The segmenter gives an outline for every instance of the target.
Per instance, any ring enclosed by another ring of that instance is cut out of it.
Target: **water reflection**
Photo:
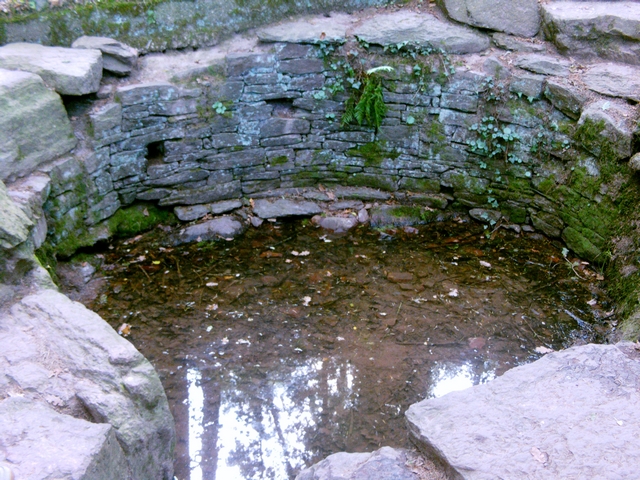
[[[440,364],[436,362],[432,370],[433,380],[429,390],[428,396],[438,398],[443,396],[451,392],[464,390],[473,386],[484,383],[491,380],[496,377],[495,368],[477,368],[470,363],[465,363],[461,365],[449,363]]]
[[[199,480],[203,478],[221,480],[288,479],[308,463],[312,454],[308,447],[308,438],[317,434],[318,429],[327,428],[327,419],[335,415],[337,410],[345,410],[354,406],[357,393],[354,389],[355,367],[330,359],[312,359],[289,367],[283,362],[279,371],[269,371],[267,375],[255,375],[256,369],[237,367],[219,374],[218,381],[203,381],[203,374],[195,368],[188,369],[186,375],[188,387],[190,480]],[[203,462],[203,458],[216,457],[215,466]],[[205,423],[205,418],[217,418],[216,424]]]

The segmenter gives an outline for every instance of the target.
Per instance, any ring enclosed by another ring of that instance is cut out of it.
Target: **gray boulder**
[[[629,162],[629,166],[632,170],[637,171],[635,172],[640,171],[640,153],[635,153],[631,158]]]
[[[17,395],[48,405],[59,413],[83,420],[78,429],[86,429],[93,424],[110,424],[93,432],[99,438],[85,447],[74,444],[85,435],[79,430],[77,436],[55,434],[55,421],[50,422],[53,431],[46,435],[41,431],[38,435],[60,440],[61,452],[67,444],[69,452],[105,452],[114,463],[114,474],[110,477],[97,476],[77,477],[52,475],[43,478],[120,478],[166,480],[173,478],[173,450],[175,436],[173,422],[166,397],[159,379],[151,364],[127,341],[121,337],[99,316],[54,290],[44,290],[24,298],[3,313],[0,329],[0,399]],[[22,449],[24,456],[15,456],[15,464],[30,469],[39,464],[37,471],[45,471],[49,457],[42,452]],[[124,455],[129,476],[119,476],[118,448],[99,445],[106,442],[111,428]],[[92,465],[103,457],[75,458],[71,455],[60,458],[81,465]],[[7,425],[7,421],[3,414],[0,424]],[[19,478],[40,478],[27,475]],[[67,434],[71,427],[65,427]]]
[[[339,43],[343,43],[346,39],[347,31],[352,25],[355,20],[348,14],[334,14],[329,17],[316,17],[312,19],[302,19],[264,28],[258,30],[257,35],[260,41],[265,42],[304,43],[314,44],[322,42]]]
[[[32,73],[0,69],[0,132],[4,133],[0,137],[0,180],[8,180],[30,173],[43,163],[51,160],[69,151],[76,145],[77,141],[72,131],[70,123],[60,97],[46,87],[40,77]]]
[[[609,96],[622,98],[636,102],[640,102],[640,67],[636,67],[612,63],[604,63],[591,66],[583,75],[583,80],[588,88],[598,93]]]
[[[47,85],[62,95],[83,95],[97,92],[100,86],[103,66],[101,52],[97,50],[84,50],[59,47],[49,47],[36,44],[24,43],[14,43],[0,47],[0,68],[11,70],[20,70],[34,73],[39,75]]]
[[[640,2],[593,2],[583,3],[577,6],[575,2],[566,1],[542,4],[542,29],[547,39],[553,42],[563,54],[588,58],[603,58],[618,62],[640,65]]]
[[[461,54],[482,52],[488,48],[490,43],[489,37],[471,29],[440,20],[428,13],[417,13],[405,10],[395,12],[376,15],[364,21],[353,29],[352,34],[357,37],[369,43],[385,46],[398,44],[404,42],[420,46],[431,46],[449,53]]]
[[[105,37],[83,36],[73,42],[71,47],[81,49],[92,49],[101,51],[103,60],[103,69],[112,73],[123,76],[128,75],[136,65],[138,57],[138,51],[134,48],[129,46],[114,39]]]
[[[255,200],[253,209],[255,214],[260,218],[266,219],[273,218],[278,218],[292,216],[312,216],[322,212],[321,207],[314,202],[308,201],[288,199],[278,199],[274,201],[266,199]]]
[[[6,187],[2,181],[0,181],[0,212],[3,212],[0,216],[0,248],[10,249],[18,245],[27,239],[29,234],[29,230],[34,224],[21,209],[10,198]]]
[[[520,57],[515,61],[515,65],[521,68],[538,74],[560,76],[564,77],[568,76],[570,72],[569,68],[571,64],[570,62],[561,58],[539,54],[531,54]]]
[[[603,139],[607,143],[616,159],[630,158],[632,150],[633,135],[636,127],[635,122],[636,109],[629,105],[618,102],[605,100],[599,100],[588,105],[583,111],[578,122],[579,127],[585,124],[585,122],[590,122],[594,125],[601,125],[602,129],[597,132],[597,137],[593,142],[588,134],[587,143],[583,145],[596,156],[603,156]]]
[[[537,34],[540,24],[540,14],[537,0],[438,0],[439,5],[443,8],[450,18],[469,25],[526,37],[532,37]]]
[[[411,435],[421,450],[438,459],[447,467],[450,478],[473,480],[502,478],[507,479],[538,479],[635,478],[640,457],[640,426],[635,416],[640,406],[640,368],[639,353],[634,344],[588,345],[550,354],[531,364],[515,368],[485,384],[412,405],[406,414]]]
[[[372,453],[350,453],[340,452],[332,455],[312,466],[303,470],[296,476],[296,480],[371,480],[375,479],[394,480],[419,480],[418,470],[411,466],[421,463],[413,453],[405,450],[384,447]]]
[[[123,451],[116,438],[115,431],[111,425],[104,423],[95,423],[59,413],[45,403],[18,396],[6,398],[0,402],[0,416],[3,426],[0,432],[0,441],[6,461],[10,463],[15,477],[33,480],[57,479],[92,480],[131,479],[131,472]]]

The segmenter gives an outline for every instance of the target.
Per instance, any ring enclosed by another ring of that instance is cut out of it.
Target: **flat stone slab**
[[[561,58],[539,54],[531,54],[520,57],[515,61],[515,65],[525,70],[544,75],[549,75],[565,77],[569,75],[571,62],[568,61]]]
[[[450,18],[469,25],[531,38],[537,34],[540,24],[540,16],[537,0],[443,0],[441,3]]]
[[[208,214],[218,215],[220,214],[229,212],[238,208],[242,207],[242,202],[239,200],[227,200],[209,204],[205,204],[181,207],[175,207],[174,212],[180,221],[192,221],[203,217]]]
[[[335,198],[351,199],[364,200],[362,201],[373,200],[387,200],[391,198],[391,194],[390,193],[375,189],[366,187],[347,187],[339,186],[334,189]]]
[[[0,416],[3,425],[0,431],[0,442],[5,462],[10,465],[16,478],[35,480],[53,479],[104,480],[115,478],[130,478],[129,467],[111,425],[102,423],[94,423],[58,413],[44,403],[17,396],[0,401]]]
[[[0,47],[0,68],[25,71],[37,74],[43,79],[46,84],[62,95],[83,95],[97,92],[100,86],[103,66],[102,55],[99,50],[87,50],[58,47],[49,47],[36,44],[24,43],[14,43]]]
[[[342,452],[331,455],[318,463],[302,471],[296,476],[296,480],[410,480],[417,480],[429,478],[441,478],[437,476],[426,477],[419,474],[429,473],[420,460],[413,453],[406,450],[384,447],[372,453],[348,453]]]
[[[294,216],[311,216],[322,213],[322,208],[314,202],[309,201],[286,199],[278,199],[274,201],[266,199],[259,199],[254,201],[254,205],[253,209],[255,214],[259,217],[264,219]]]
[[[473,480],[502,478],[507,479],[540,479],[635,478],[640,460],[640,423],[636,420],[640,406],[640,353],[636,344],[626,343],[615,345],[586,345],[550,354],[531,364],[515,368],[485,384],[412,405],[406,414],[412,437],[427,454],[439,458],[448,469],[452,478]]]
[[[29,174],[42,164],[70,151],[77,143],[60,96],[46,87],[42,79],[37,75],[27,72],[0,69],[0,133],[0,181]]]
[[[316,17],[288,22],[258,30],[257,35],[260,41],[265,42],[273,42],[296,43],[316,44],[320,42],[343,43],[346,39],[348,30],[356,20],[348,14],[334,13],[329,17]]]
[[[563,54],[591,58],[603,58],[636,65],[640,65],[640,2],[584,2],[578,3],[567,1],[541,4],[544,31],[547,38],[555,44]]]
[[[638,102],[640,102],[640,67],[610,63],[604,63],[592,66],[584,73],[582,79],[588,88],[598,93],[609,96],[622,98]]]
[[[75,40],[71,46],[72,48],[87,49],[94,49],[102,52],[103,60],[103,69],[108,71],[117,75],[128,75],[136,64],[138,57],[138,50],[114,39],[105,37],[87,36],[82,36]]]
[[[405,10],[386,14],[377,15],[356,26],[351,33],[355,36],[371,44],[386,46],[405,42],[421,46],[431,46],[437,49],[442,48],[445,52],[459,54],[482,52],[488,48],[490,44],[489,37],[469,28],[440,20],[428,13],[417,13]]]

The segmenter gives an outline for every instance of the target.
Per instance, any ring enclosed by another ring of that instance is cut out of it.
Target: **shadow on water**
[[[411,403],[488,381],[508,369],[539,358],[544,349],[559,349],[579,342],[604,340],[607,303],[598,286],[601,277],[586,264],[568,261],[549,241],[535,234],[519,235],[502,229],[488,239],[480,225],[455,223],[435,224],[415,230],[382,232],[365,228],[335,238],[303,221],[267,224],[232,242],[203,243],[171,248],[158,246],[159,231],[112,245],[94,257],[102,262],[99,272],[106,280],[90,305],[117,329],[123,323],[131,325],[130,340],[154,365],[162,378],[177,425],[176,475],[179,480],[292,479],[301,469],[336,451],[370,451],[384,445],[409,447],[403,414]]]

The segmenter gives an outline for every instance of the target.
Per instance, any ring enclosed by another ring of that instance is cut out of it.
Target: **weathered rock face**
[[[521,478],[553,479],[564,478],[631,478],[635,476],[639,449],[640,427],[633,416],[640,406],[640,355],[634,344],[588,345],[550,354],[532,364],[515,368],[486,384],[412,405],[406,413],[411,434],[421,449],[438,458],[447,466],[451,477],[456,479]]]
[[[19,460],[15,467],[18,478],[45,479],[54,471],[79,474],[76,478],[172,479],[174,426],[162,386],[153,368],[131,344],[122,338],[102,319],[79,304],[52,290],[45,290],[24,298],[3,314],[0,329],[0,399],[0,408],[11,420],[12,429],[2,429],[0,442]],[[9,397],[22,395],[30,404],[26,406]],[[30,448],[29,462],[19,455]],[[22,438],[11,434],[19,431],[27,432]],[[88,439],[86,443],[78,442],[80,437]],[[55,450],[48,450],[55,441]],[[44,455],[32,455],[41,450]]]
[[[2,214],[0,217],[0,247],[6,249],[10,249],[27,240],[30,228],[33,224],[32,220],[12,201],[8,194],[6,186],[0,180],[0,211]]]
[[[537,0],[531,0],[449,0],[438,0],[441,6],[452,19],[469,25],[526,37],[532,37],[537,34],[540,24],[540,17]]]
[[[132,479],[131,471],[122,449],[116,438],[115,431],[111,425],[102,423],[94,423],[59,413],[42,403],[16,395],[0,402],[0,413],[3,423],[0,439],[5,463],[9,463],[16,478],[41,479],[51,478],[89,480]],[[32,376],[44,373],[37,371],[37,367],[30,366]],[[29,457],[32,461],[23,461]]]
[[[20,70],[38,74],[46,84],[62,95],[82,95],[97,92],[99,88],[102,75],[102,53],[97,50],[81,50],[56,47],[45,47],[40,45],[27,43],[16,43],[0,47],[0,68],[11,70]]]
[[[584,81],[588,88],[598,93],[613,97],[621,97],[636,102],[640,102],[640,68],[612,63],[604,63],[594,65],[588,68],[584,75]]]
[[[104,37],[82,36],[73,42],[71,46],[73,48],[90,49],[102,51],[103,65],[103,69],[117,75],[128,75],[136,64],[138,56],[137,50],[114,39]]]
[[[255,201],[254,207],[254,211],[257,216],[264,219],[285,217],[292,216],[311,216],[317,214],[322,213],[322,209],[315,203],[310,201],[301,201],[281,199],[273,201],[266,199],[260,199]]]
[[[51,160],[71,150],[76,144],[66,112],[59,96],[45,87],[41,78],[31,73],[0,69],[0,143],[0,180],[5,180],[28,174],[41,164]]]
[[[602,100],[598,100],[585,107],[577,125],[581,126],[588,122],[601,126],[597,140],[584,141],[586,148],[599,157],[607,155],[618,160],[631,157],[632,150],[633,135],[636,127],[633,120],[634,116],[634,108],[625,103]],[[602,137],[607,140],[608,151],[604,152]]]
[[[543,24],[542,28],[546,37],[556,45],[562,53],[573,56],[588,58],[602,58],[636,65],[640,64],[640,2],[586,2],[579,5],[570,1],[548,3],[541,5]]]
[[[420,14],[404,11],[376,16],[353,29],[352,34],[357,37],[371,44],[377,44],[382,46],[399,44],[406,41],[416,45],[431,46],[437,49],[441,48],[446,52],[459,54],[480,52],[486,50],[489,46],[489,38],[479,32],[447,22],[442,21],[427,13]]]
[[[340,43],[344,41],[347,36],[347,30],[353,25],[355,18],[346,14],[333,14],[329,17],[325,17],[317,19],[311,24],[307,21],[303,20],[296,22],[288,22],[282,25],[271,26],[259,30],[257,33],[258,38],[264,42],[283,42],[316,44],[320,42]]]

